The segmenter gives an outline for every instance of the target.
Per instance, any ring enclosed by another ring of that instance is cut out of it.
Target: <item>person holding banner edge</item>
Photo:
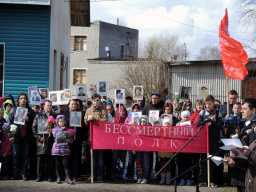
[[[100,101],[101,103],[101,97],[99,94],[95,94],[91,96],[92,101],[92,105],[89,109],[88,108],[84,117],[84,122],[87,127],[89,127],[90,123],[90,121],[96,120],[103,121],[108,121],[108,113],[107,109],[102,107]],[[97,182],[103,182],[102,178],[103,172],[103,167],[104,163],[103,160],[104,154],[104,150],[94,150],[93,161],[93,177],[97,178]],[[90,140],[90,130],[89,128],[88,140],[87,145],[89,145],[91,141]],[[90,176],[87,181],[91,181],[92,179]]]

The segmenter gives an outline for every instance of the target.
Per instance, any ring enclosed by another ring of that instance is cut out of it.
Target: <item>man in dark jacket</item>
[[[233,113],[233,104],[237,102],[238,96],[238,95],[237,91],[233,90],[230,90],[228,95],[229,101],[229,114]],[[226,118],[230,116],[227,116],[227,103],[222,105],[221,105],[219,109],[220,114],[221,112],[223,123],[225,119]]]
[[[255,152],[256,146],[256,141],[255,138],[252,142],[252,139],[249,144],[249,148],[245,146],[239,146],[238,148],[241,152],[243,155],[247,157],[247,159],[238,158],[230,159],[232,158],[227,158],[227,164],[232,167],[236,166],[242,170],[246,171],[245,182],[245,191],[248,192],[254,192],[256,189],[256,178],[255,174],[256,170],[256,150]],[[255,136],[256,128],[256,99],[252,98],[248,98],[250,99],[245,99],[242,109],[243,118],[245,118],[248,122],[252,123],[251,127],[253,131],[247,136],[254,134]],[[235,151],[231,151],[231,157],[237,157],[238,153]]]
[[[151,101],[149,105],[145,106],[142,112],[143,115],[145,115],[149,116],[149,111],[152,110],[158,110],[160,111],[159,115],[163,114],[163,109],[164,103],[165,102],[161,101],[161,94],[158,92],[153,92],[151,95]],[[153,166],[153,152],[151,152],[150,155],[150,170]],[[150,175],[150,172],[149,173]]]
[[[45,135],[38,134],[37,128],[38,118],[44,118],[48,119],[49,116],[53,116],[54,120],[56,118],[56,114],[52,111],[52,103],[50,100],[46,100],[44,106],[44,110],[43,110],[38,114],[36,116],[33,123],[33,132],[36,139],[37,145],[37,177],[36,182],[41,182],[43,179],[43,174],[45,169],[47,169],[48,179],[49,183],[54,181],[54,159],[51,155],[51,151],[54,140],[53,136],[51,132],[48,133],[50,134],[43,134]]]
[[[147,115],[148,117],[149,113],[149,110],[158,110],[160,111],[160,115],[163,114],[163,109],[164,103],[165,102],[161,101],[161,94],[158,92],[153,92],[151,95],[151,99],[152,99],[150,103],[149,105],[148,103],[148,105],[144,107],[143,112],[142,110],[143,115]]]

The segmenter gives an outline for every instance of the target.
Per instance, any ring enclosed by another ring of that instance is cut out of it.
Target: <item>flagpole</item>
[[[230,107],[229,104],[229,79],[226,75],[226,87],[227,101],[227,115],[229,115],[229,110],[230,112],[229,107]]]
[[[91,163],[91,183],[94,183],[94,174],[93,165],[94,167],[93,162],[93,134],[92,123],[90,120],[90,140],[91,144],[90,142],[91,146],[90,144],[91,150],[90,148]]]

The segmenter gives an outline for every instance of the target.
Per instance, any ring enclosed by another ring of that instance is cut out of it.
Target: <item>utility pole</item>
[[[184,54],[185,60],[186,61],[187,54],[186,53],[186,43],[184,43],[185,51],[184,49],[185,53],[185,56]]]

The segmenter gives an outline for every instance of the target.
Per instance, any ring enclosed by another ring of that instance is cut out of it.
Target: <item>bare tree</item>
[[[183,60],[185,55],[184,49],[184,45],[178,41],[178,36],[173,36],[166,33],[165,34],[157,35],[151,37],[145,42],[140,46],[139,53],[140,59],[132,62],[128,61],[126,65],[122,69],[122,79],[118,82],[119,86],[125,89],[127,94],[132,95],[133,86],[137,85],[144,86],[144,96],[146,97],[146,101],[151,101],[151,93],[154,91],[159,91],[163,96],[168,94],[168,67],[165,63],[165,61],[170,60],[175,57],[179,60]]]
[[[200,49],[200,52],[198,56],[197,55],[197,60],[220,60],[221,58],[220,48],[217,46],[210,46],[208,45]]]
[[[251,28],[253,31],[254,32],[256,32],[256,22],[255,24],[256,16],[256,1],[239,1],[240,4],[242,4],[242,12],[240,14],[241,22],[242,22],[244,27],[249,28]],[[256,34],[254,33],[253,36],[253,41],[255,41],[256,39]]]

